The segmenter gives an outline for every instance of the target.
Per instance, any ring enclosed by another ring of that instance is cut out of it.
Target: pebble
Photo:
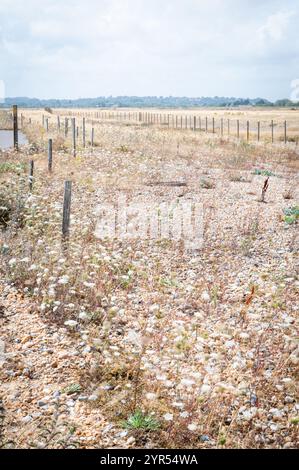
[[[26,416],[23,418],[22,417],[22,422],[26,424],[27,423],[31,422],[33,420],[32,416],[28,415]]]
[[[90,400],[89,399],[89,397],[87,396],[79,396],[78,399],[78,401],[82,402]]]
[[[43,399],[38,401],[37,403],[39,407],[44,407],[48,405],[47,400],[48,402],[47,398],[45,398]]]
[[[75,401],[73,400],[67,400],[66,403],[67,406],[70,407],[74,407],[75,405]]]

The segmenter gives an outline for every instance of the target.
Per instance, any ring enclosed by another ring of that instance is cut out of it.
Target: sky
[[[42,98],[68,98],[129,95],[142,96],[187,96],[191,97],[210,96],[262,97],[272,100],[283,98],[299,97],[299,0],[179,0],[0,0],[0,90],[5,84],[5,94],[10,97],[23,96]]]

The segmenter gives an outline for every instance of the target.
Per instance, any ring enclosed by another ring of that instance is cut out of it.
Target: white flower
[[[88,288],[92,288],[96,286],[95,285],[94,283],[84,282],[83,285]]]
[[[69,282],[69,276],[65,275],[61,277],[58,281],[59,284],[64,285],[68,284]]]
[[[192,380],[188,379],[182,379],[181,381],[181,385],[188,386],[194,385],[196,383]]]
[[[55,297],[55,289],[51,288],[48,290],[48,295],[51,297]]]
[[[233,340],[228,340],[230,341],[226,341],[225,346],[227,349],[233,348],[235,345],[235,341]]]
[[[166,380],[164,383],[165,386],[169,388],[173,387],[173,381],[169,380]]]
[[[69,320],[65,322],[64,325],[69,327],[71,328],[75,328],[78,324],[78,322],[73,320]]]
[[[8,262],[9,266],[15,266],[17,261],[16,258],[13,258]]]
[[[173,414],[169,413],[167,413],[162,417],[166,420],[164,421],[172,421],[173,419]]]
[[[184,403],[180,402],[175,402],[171,404],[173,405],[173,406],[178,408],[182,408],[180,409],[184,408]]]
[[[197,429],[197,425],[194,423],[192,423],[188,425],[188,430],[192,431],[196,431]]]
[[[204,395],[204,394],[208,394],[211,390],[211,387],[207,384],[203,384],[201,388],[200,393]]]
[[[185,411],[180,413],[180,417],[184,418],[188,418],[189,416],[189,412]]]
[[[80,312],[79,315],[79,319],[83,321],[85,321],[89,320],[89,317],[87,313],[85,312]]]
[[[205,302],[210,302],[211,298],[210,300],[210,296],[208,292],[206,291],[204,291],[201,296],[201,299]]]
[[[32,264],[29,268],[29,271],[34,271],[38,269],[36,264]]]
[[[146,397],[148,400],[152,400],[156,399],[157,395],[154,393],[148,393],[147,392]]]

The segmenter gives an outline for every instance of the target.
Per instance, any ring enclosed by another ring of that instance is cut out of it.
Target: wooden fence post
[[[76,122],[75,118],[72,118],[72,135],[73,151],[73,155],[75,158],[76,154]]]
[[[57,125],[58,133],[60,133],[60,126],[61,128],[60,123],[60,117],[58,114],[57,119]]]
[[[52,139],[49,139],[48,144],[48,171],[51,172],[52,172],[52,161],[53,163],[52,152],[53,147],[52,143]]]
[[[208,117],[205,118],[206,126],[205,131],[208,132]]]
[[[29,178],[29,189],[31,192],[33,188],[33,184],[34,168],[34,161],[32,160],[30,161]]]
[[[239,140],[240,136],[240,123],[238,119],[237,121],[237,137]]]
[[[18,150],[18,109],[17,105],[14,105],[13,108],[13,131],[14,149],[17,150]]]
[[[68,133],[68,118],[65,118],[65,137],[67,137]]]
[[[70,181],[65,181],[64,197],[63,210],[62,232],[62,236],[64,241],[68,239],[69,235],[70,224],[71,202],[72,182]]]
[[[91,146],[93,149],[94,145],[94,128],[92,128],[91,133]]]
[[[49,120],[50,119],[46,118],[46,131],[49,132]]]
[[[215,119],[213,116],[212,122],[212,126],[213,134],[215,134]]]
[[[83,121],[82,126],[83,127],[82,132],[83,146],[85,149],[86,145],[86,126],[85,117],[83,117]]]
[[[285,121],[284,124],[284,143],[287,144],[287,121]]]

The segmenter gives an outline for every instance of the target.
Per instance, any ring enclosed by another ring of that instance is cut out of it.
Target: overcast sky
[[[68,98],[125,95],[225,96],[279,98],[292,96],[291,82],[299,78],[299,0],[75,0],[0,0],[0,80],[5,80],[6,96],[25,96],[43,98]]]

